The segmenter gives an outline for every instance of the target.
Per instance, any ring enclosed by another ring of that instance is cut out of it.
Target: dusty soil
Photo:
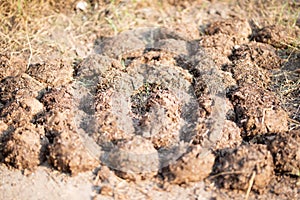
[[[0,197],[4,199],[300,199],[300,55],[299,2],[284,3],[287,13],[280,9],[283,5],[270,2],[250,1],[246,4],[242,1],[170,1],[166,2],[136,1],[91,1],[86,4],[79,4],[80,1],[66,1],[63,5],[56,1],[45,3],[53,14],[41,19],[40,23],[48,26],[49,30],[39,29],[29,38],[28,27],[35,28],[37,17],[31,15],[26,6],[35,6],[29,3],[2,27],[0,31],[3,35],[0,58]],[[20,51],[23,46],[14,26],[22,26],[22,15],[26,18],[25,40],[31,48]],[[10,3],[1,4],[0,8],[7,8]]]

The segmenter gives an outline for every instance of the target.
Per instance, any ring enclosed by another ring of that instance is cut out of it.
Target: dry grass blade
[[[28,34],[28,30],[27,21],[26,24],[26,36],[28,43],[30,51],[30,55],[28,59],[27,69],[28,69],[31,63],[32,55],[32,49],[30,40]]]
[[[232,171],[226,171],[228,172],[223,172],[210,176],[209,175],[209,179],[214,179],[216,177],[226,175],[241,174],[246,174],[247,172],[240,171],[236,171],[230,172]]]
[[[246,193],[245,200],[248,200],[249,198],[250,193],[253,185],[256,174],[256,171],[253,171],[252,175],[249,181],[249,185]]]

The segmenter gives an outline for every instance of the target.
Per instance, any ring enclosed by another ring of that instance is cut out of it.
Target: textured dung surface
[[[28,125],[24,127],[19,128],[12,132],[6,140],[4,144],[3,150],[4,160],[5,163],[9,164],[18,169],[22,169],[33,170],[41,163],[45,160],[45,154],[46,146],[48,142],[44,135],[43,129],[33,127],[33,126],[29,127]]]
[[[78,173],[87,171],[92,170],[99,165],[98,161],[92,157],[83,145],[82,142],[77,134],[73,132],[64,132],[57,136],[56,136],[53,142],[49,147],[50,154],[49,155],[49,162],[56,168],[61,171],[65,172],[69,172],[73,175],[77,175]]]
[[[169,168],[169,172],[168,176],[170,177],[170,182],[175,183],[179,184],[193,182],[197,181],[201,181],[204,179],[211,173],[214,162],[215,157],[210,151],[206,151],[196,146],[197,147],[194,147],[186,153],[175,163],[170,165]]]
[[[216,181],[225,188],[230,189],[247,190],[250,186],[249,187],[251,177],[254,176],[254,180],[253,184],[252,189],[259,191],[263,191],[270,181],[272,177],[274,168],[271,154],[264,145],[250,145],[248,146],[242,146],[231,151],[224,152],[220,153],[220,154],[215,165],[214,171],[216,175]]]
[[[294,130],[296,131],[291,131],[287,133],[278,134],[270,146],[270,150],[274,156],[274,162],[276,169],[280,172],[289,173],[294,175],[299,176],[300,172],[300,134],[299,130]]]
[[[239,123],[244,129],[243,134],[247,136],[251,135],[262,134],[270,132],[284,132],[288,130],[288,117],[286,113],[279,105],[279,101],[274,92],[266,91],[266,90],[255,85],[249,85],[238,88],[233,94],[232,100],[237,115],[237,119]]]
[[[53,24],[60,26],[67,22],[67,27],[50,30],[49,34],[39,30],[38,33],[58,42],[57,51],[67,51],[65,57],[57,59],[57,55],[26,46],[44,45],[33,35],[19,31],[28,38],[24,43],[23,56],[15,56],[16,51],[0,55],[0,173],[4,178],[0,185],[0,198],[7,199],[239,199],[245,199],[249,190],[249,199],[299,199],[299,142],[299,89],[291,84],[299,85],[299,45],[290,40],[299,36],[297,30],[289,31],[277,25],[266,25],[262,22],[237,17],[236,12],[223,2],[209,1],[202,5],[197,1],[169,1],[172,5],[178,6],[165,15],[160,9],[147,9],[136,11],[146,19],[151,15],[153,20],[163,26],[152,26],[150,21],[142,28],[130,23],[125,26],[118,24],[132,15],[129,11],[124,18],[114,8],[123,7],[123,1],[112,1],[109,7],[98,6],[102,11],[94,18],[97,22],[90,24],[89,12],[82,12],[77,9],[71,19],[64,14]],[[86,26],[102,26],[116,31],[109,36],[102,29],[77,35],[71,29],[79,24],[83,30]],[[256,2],[260,15],[267,11],[260,7],[260,2]],[[168,22],[168,15],[174,15],[176,20]],[[132,4],[148,4],[143,1],[133,1]],[[84,23],[73,23],[79,16]],[[60,34],[70,31],[67,38]],[[243,1],[237,1],[237,5],[242,6]],[[87,49],[91,50],[89,54],[83,53]],[[14,17],[9,23],[15,24]],[[247,1],[247,9],[252,5]],[[29,27],[37,23],[29,22]],[[105,19],[106,23],[102,24],[101,19]],[[92,38],[85,39],[92,33]],[[194,3],[197,7],[188,6]],[[45,21],[53,19],[46,17]],[[90,1],[94,4],[99,1]],[[63,59],[73,60],[68,62]]]
[[[78,96],[78,102],[85,102],[86,107],[78,108],[84,111],[83,116],[79,116],[80,124],[88,117],[95,123],[93,128],[87,126],[82,128],[108,153],[123,140],[128,141],[138,136],[142,136],[154,150],[153,155],[158,154],[159,162],[156,172],[161,168],[180,157],[192,141],[197,138],[197,142],[202,144],[206,149],[213,145],[218,140],[222,133],[222,122],[225,118],[225,112],[223,108],[225,103],[224,92],[218,75],[219,71],[206,53],[195,41],[191,42],[187,41],[173,30],[166,28],[142,28],[130,31],[126,31],[115,37],[104,39],[97,50],[102,56],[92,55],[81,63],[77,70],[77,87],[75,92],[81,91]],[[121,150],[122,154],[114,153],[114,156],[106,160],[106,164],[119,171],[128,172],[138,172],[134,167],[144,170],[142,166],[148,166],[147,159],[141,159],[139,164],[129,157],[135,157],[133,150]],[[93,83],[98,81],[98,88],[86,83]],[[210,165],[204,174],[208,175],[211,167]],[[202,175],[197,180],[203,179],[206,175]],[[215,159],[209,156],[211,163]],[[95,58],[98,62],[91,61]],[[129,165],[134,165],[127,169]]]

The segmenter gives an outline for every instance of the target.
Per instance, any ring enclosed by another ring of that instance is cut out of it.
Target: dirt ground
[[[296,1],[273,1],[269,0],[229,1],[182,0],[154,1],[141,0],[131,1],[74,0],[64,1],[50,0],[10,1],[0,2],[0,199],[247,199],[300,199],[300,3]]]

